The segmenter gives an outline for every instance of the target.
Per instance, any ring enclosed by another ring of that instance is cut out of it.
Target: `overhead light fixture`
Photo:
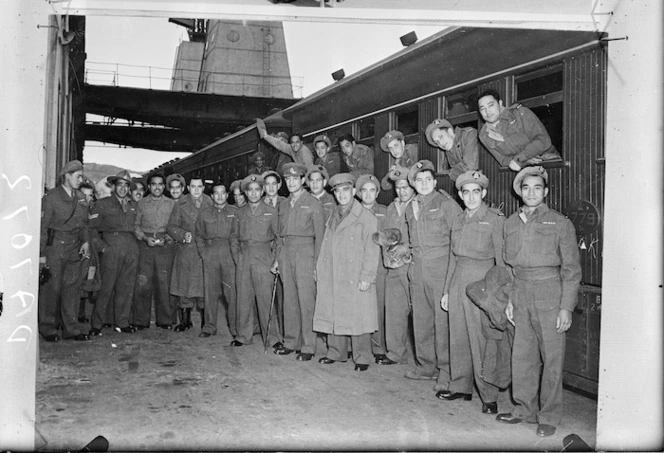
[[[331,74],[333,79],[336,81],[339,81],[345,77],[345,72],[343,69],[339,69]]]
[[[401,44],[405,47],[407,47],[417,42],[418,39],[416,34],[413,30],[412,32],[406,34],[400,37]]]

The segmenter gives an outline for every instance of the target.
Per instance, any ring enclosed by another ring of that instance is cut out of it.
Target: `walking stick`
[[[264,341],[264,353],[267,353],[269,338],[270,329],[271,321],[273,313],[276,296],[277,285],[278,283],[279,273],[276,271],[273,284],[271,300],[268,318],[267,330],[266,335]]]

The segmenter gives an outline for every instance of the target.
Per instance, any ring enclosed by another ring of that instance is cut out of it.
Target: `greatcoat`
[[[379,248],[372,240],[373,233],[377,231],[377,221],[374,215],[357,201],[353,201],[351,211],[339,224],[335,230],[331,231],[330,225],[332,218],[328,219],[324,237],[316,268],[317,282],[317,293],[314,317],[314,331],[338,335],[359,335],[376,331],[378,327],[377,301],[375,282],[379,256]],[[360,291],[358,287],[360,281],[372,283],[367,291]]]

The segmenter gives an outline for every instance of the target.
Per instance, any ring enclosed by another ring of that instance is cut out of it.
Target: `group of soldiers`
[[[39,328],[44,340],[57,341],[59,325],[65,338],[85,340],[102,334],[103,324],[110,322],[118,331],[129,333],[151,326],[150,307],[154,300],[157,327],[181,332],[192,328],[191,310],[201,310],[201,338],[217,334],[219,305],[226,306],[226,320],[234,348],[251,344],[256,335],[278,355],[294,355],[298,361],[309,361],[315,356],[318,336],[325,337],[326,351],[317,361],[325,366],[352,360],[356,372],[366,371],[372,361],[385,366],[406,362],[410,348],[415,354],[404,378],[433,381],[437,399],[471,401],[475,386],[482,402],[481,413],[495,414],[502,423],[537,423],[537,435],[552,436],[562,417],[562,370],[565,335],[571,324],[581,272],[574,228],[568,219],[547,207],[548,179],[546,169],[533,165],[558,154],[536,116],[523,106],[505,108],[496,92],[485,92],[478,99],[479,112],[486,121],[479,134],[472,128],[455,128],[443,118],[427,126],[426,139],[446,152],[463,210],[447,192],[436,189],[436,169],[431,161],[418,159],[416,144],[406,144],[402,132],[390,131],[380,139],[380,148],[392,156],[390,171],[380,181],[373,173],[373,152],[346,135],[337,140],[342,154],[330,153],[331,141],[325,134],[314,139],[316,159],[298,134],[282,138],[270,136],[261,121],[256,126],[261,137],[294,161],[261,173],[262,163],[240,182],[215,181],[206,195],[204,180],[196,174],[187,182],[187,194],[165,196],[165,186],[176,181],[182,190],[186,183],[180,175],[151,174],[147,179],[148,193],[137,202],[129,195],[136,184],[125,171],[110,179],[114,193],[89,207],[79,190],[83,166],[75,160],[61,169],[62,184],[47,194],[43,200],[41,264],[51,269],[51,278],[40,290]],[[479,138],[489,151],[516,172],[513,188],[524,205],[508,218],[484,203],[490,181],[478,168]],[[75,315],[84,276],[80,264],[94,253],[100,253],[101,281],[89,332],[82,332]],[[498,391],[511,385],[516,407],[512,413],[498,413]],[[388,207],[376,202],[380,190],[393,190],[397,196]],[[283,183],[289,194],[286,198],[277,194]],[[350,172],[339,172],[342,158]],[[410,328],[414,344],[409,348]],[[227,202],[232,192],[235,205]]]

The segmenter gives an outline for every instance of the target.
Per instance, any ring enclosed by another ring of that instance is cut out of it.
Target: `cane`
[[[266,335],[264,341],[264,353],[267,353],[269,338],[270,328],[276,296],[277,285],[278,283],[279,273],[276,271],[273,284],[271,300],[268,318],[267,330]]]

